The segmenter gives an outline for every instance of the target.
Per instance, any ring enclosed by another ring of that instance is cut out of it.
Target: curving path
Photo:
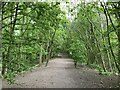
[[[95,88],[110,87],[114,84],[117,84],[119,81],[118,77],[113,76],[109,76],[99,75],[95,70],[87,68],[86,66],[79,65],[77,69],[74,68],[74,64],[72,59],[66,58],[57,58],[50,60],[50,61],[47,67],[41,66],[43,67],[39,67],[31,71],[25,73],[16,77],[16,83],[18,84],[9,85],[5,82],[7,81],[3,81],[3,88]]]

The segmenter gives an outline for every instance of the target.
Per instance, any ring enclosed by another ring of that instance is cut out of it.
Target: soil
[[[6,81],[4,80],[3,79],[2,86],[4,88],[106,88],[104,87],[110,88],[119,83],[119,77],[114,75],[110,76],[104,75],[99,75],[99,73],[94,70],[96,69],[91,69],[87,67],[82,65],[78,65],[76,69],[74,66],[74,63],[72,59],[68,58],[62,58],[58,57],[60,58],[55,58],[49,61],[49,62],[47,67],[43,66],[42,67],[38,67],[31,71],[28,71],[20,75],[17,75],[15,79],[17,84],[8,85]]]

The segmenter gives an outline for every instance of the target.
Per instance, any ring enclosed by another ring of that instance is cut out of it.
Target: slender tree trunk
[[[42,62],[42,49],[43,47],[41,43],[40,53],[40,57],[39,66],[41,66]]]
[[[118,26],[117,30],[116,29],[114,25],[112,22],[112,19],[111,22],[113,27],[115,31],[116,30],[117,32],[118,40],[118,64],[120,67],[120,11],[119,13],[120,7],[120,2],[116,3],[118,4],[114,4],[113,2],[112,7],[113,8],[117,11],[115,11],[115,15],[117,19],[119,25]],[[112,18],[110,16],[109,14],[109,18]]]
[[[101,53],[98,43],[98,41],[94,32],[93,24],[89,18],[87,18],[90,24],[91,24],[91,29],[92,27],[91,32],[91,34],[93,39],[92,40],[93,42],[91,43],[94,43],[93,47],[94,45],[93,49],[94,47],[94,54],[97,58],[96,61],[98,58],[98,61],[102,61],[101,62],[104,72],[106,72],[106,69],[104,59],[102,59]],[[95,43],[95,41],[96,42],[96,46]],[[99,64],[99,63],[98,62],[98,64]]]
[[[120,65],[120,29],[119,27],[118,34],[118,57],[119,67]]]
[[[49,45],[47,51],[48,49],[48,55],[46,61],[46,67],[48,63],[51,56],[50,57],[51,49],[51,48],[53,44],[54,39],[57,29],[55,29],[55,30],[50,41],[49,40]]]
[[[108,29],[109,31],[108,22],[108,17],[107,12],[105,7],[102,3],[101,1],[101,6],[103,7],[105,16],[106,16],[107,28],[107,32],[108,40],[109,48],[113,57],[115,63],[119,73],[120,73],[120,69],[118,64],[117,63],[115,56],[113,52],[110,40],[109,32]],[[112,25],[113,25],[113,24],[112,23]]]

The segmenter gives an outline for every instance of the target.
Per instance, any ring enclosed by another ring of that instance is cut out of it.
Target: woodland
[[[66,53],[76,62],[96,69],[101,74],[114,74],[119,75],[120,71],[120,2],[90,2],[80,1],[76,6],[70,7],[70,2],[65,2],[66,8],[61,8],[61,2],[1,2],[1,15],[2,29],[0,37],[2,38],[1,51],[1,62],[0,64],[2,76],[5,79],[10,83],[14,83],[14,77],[18,74],[24,71],[27,71],[31,69],[36,66],[41,66],[44,62],[47,67],[50,59],[55,57],[59,53]],[[68,19],[67,15],[71,16]],[[67,8],[67,12],[65,11]]]

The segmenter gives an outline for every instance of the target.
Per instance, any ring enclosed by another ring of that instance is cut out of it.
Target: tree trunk
[[[39,66],[43,65],[42,64],[42,49],[43,47],[41,43],[40,53],[40,57]]]
[[[108,22],[108,15],[105,5],[102,4],[102,1],[101,4],[102,8],[103,6],[105,17],[106,15],[107,28],[107,32],[108,40],[109,48],[113,57],[114,61],[119,73],[120,73],[120,69],[119,65],[118,65],[114,54],[112,48],[110,38],[109,33],[108,29],[109,31]],[[111,20],[109,16],[110,22]],[[113,24],[112,23],[112,25],[113,25]]]

